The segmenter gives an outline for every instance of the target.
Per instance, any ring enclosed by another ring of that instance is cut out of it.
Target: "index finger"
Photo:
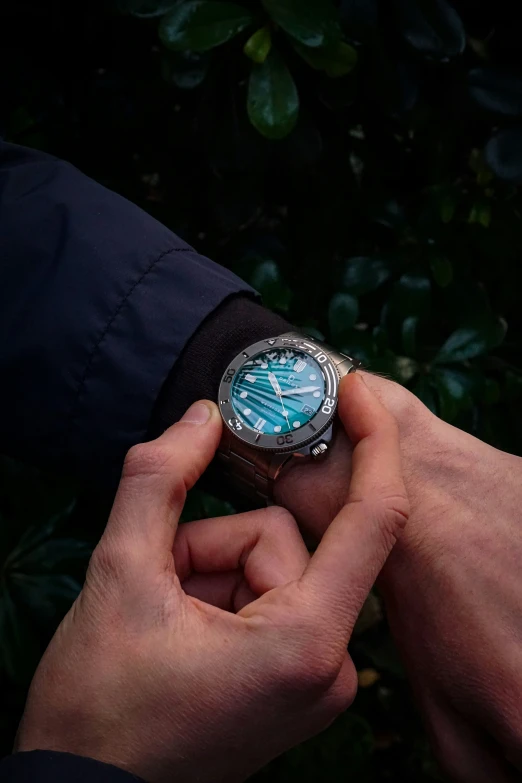
[[[346,503],[328,528],[301,581],[301,585],[309,599],[309,605],[315,607],[322,617],[327,617],[347,631],[349,635],[366,598],[407,520],[409,504],[402,476],[398,427],[396,421],[365,384],[361,375],[354,372],[341,381],[339,400],[339,416],[354,446],[352,472]]]

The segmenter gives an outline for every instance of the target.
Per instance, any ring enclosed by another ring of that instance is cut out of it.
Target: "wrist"
[[[296,518],[304,532],[316,538],[320,538],[344,503],[349,487],[351,472],[351,459],[352,447],[344,431],[338,427],[334,438],[329,456],[322,464],[297,464],[279,477],[275,489],[275,502],[287,508]],[[433,455],[442,450],[444,439],[440,429],[448,426],[431,413],[412,393],[395,383],[380,377],[364,372],[364,378],[367,384],[394,415],[399,425],[403,466],[407,491],[416,495],[416,489],[431,479]],[[409,536],[411,532],[408,525],[404,534]],[[414,518],[412,528],[417,525]]]

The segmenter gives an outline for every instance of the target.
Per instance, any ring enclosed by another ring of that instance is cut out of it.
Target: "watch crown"
[[[321,442],[314,446],[311,450],[312,457],[317,460],[319,460],[325,457],[328,449],[327,443]]]

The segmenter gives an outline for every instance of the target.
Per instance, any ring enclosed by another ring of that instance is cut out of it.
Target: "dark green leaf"
[[[118,4],[119,10],[125,13],[129,13],[138,17],[158,17],[163,15],[174,6],[178,4],[179,0],[117,0]]]
[[[265,27],[258,29],[246,42],[243,50],[246,56],[250,58],[254,62],[261,65],[266,59],[270,51],[271,45],[271,35],[269,27],[265,26]]]
[[[356,323],[358,312],[358,302],[355,297],[347,293],[339,292],[333,296],[330,302],[328,310],[328,319],[331,337],[333,341],[337,344],[343,341]]]
[[[473,380],[461,372],[455,371],[451,369],[442,367],[437,369],[433,376],[439,396],[440,410],[440,416],[445,420],[450,422],[456,417],[461,410],[472,405],[472,400],[469,392],[473,386]]]
[[[492,213],[490,204],[484,201],[480,201],[473,204],[468,217],[468,222],[471,224],[476,224],[481,225],[485,228],[490,227]]]
[[[249,83],[247,105],[248,115],[253,126],[264,136],[270,139],[281,139],[288,135],[294,127],[298,117],[299,109],[299,98],[294,81],[286,65],[278,53],[272,50],[264,63],[260,65],[253,65]]]
[[[522,373],[508,370],[505,377],[505,391],[507,400],[511,402],[518,402],[522,397]]]
[[[444,61],[463,53],[466,43],[466,34],[462,21],[457,13],[447,0],[393,0],[393,4],[402,35],[411,46],[425,56],[431,59]]]
[[[0,670],[4,672],[17,683],[28,685],[36,667],[41,652],[35,629],[28,618],[17,609],[9,592],[5,587],[0,590],[0,638],[2,642],[0,646]]]
[[[371,367],[377,354],[373,336],[367,329],[354,329],[350,335],[348,342],[344,345],[340,346],[341,351],[358,359],[362,363],[365,368]]]
[[[395,356],[393,362],[391,373],[392,377],[398,382],[404,385],[408,383],[419,373],[420,367],[417,361],[410,357],[406,356]]]
[[[505,323],[498,319],[492,331],[488,324],[483,327],[463,327],[456,330],[441,348],[434,361],[439,364],[465,361],[479,356],[501,343],[505,334]]]
[[[295,49],[306,62],[314,69],[323,71],[332,78],[338,77],[346,75],[352,71],[357,63],[357,52],[353,46],[341,41],[337,41],[324,47],[314,48],[304,46],[298,43],[294,44]]]
[[[275,310],[287,311],[291,301],[292,295],[290,290],[282,278],[279,267],[275,261],[269,260],[263,260],[255,268],[252,275],[249,280],[250,284],[261,294],[265,306]]]
[[[485,149],[485,160],[494,173],[500,178],[508,182],[516,184],[522,184],[522,127],[513,127],[501,131],[488,142]]]
[[[450,260],[445,256],[438,254],[434,254],[430,259],[430,264],[434,280],[439,286],[443,288],[451,284],[453,277],[453,268]]]
[[[190,50],[195,51],[204,51],[225,43],[252,23],[253,17],[247,9],[235,3],[209,0],[188,0],[179,4],[162,19],[159,29],[160,39],[166,47],[174,51]]]
[[[469,74],[469,89],[472,99],[484,109],[509,116],[522,116],[522,72],[518,70],[503,68],[484,67],[471,70]]]
[[[57,538],[49,540],[37,546],[16,559],[10,559],[8,567],[27,574],[36,571],[51,570],[63,564],[78,560],[87,561],[91,554],[91,548],[83,541],[76,539]]]
[[[392,294],[390,300],[390,307],[393,312],[397,313],[403,318],[410,316],[425,317],[429,312],[431,297],[431,284],[429,279],[425,275],[417,274],[403,274],[393,287]]]
[[[491,378],[484,378],[484,384],[482,398],[486,405],[493,405],[499,402],[501,396],[501,392],[500,387],[498,383],[495,379]]]
[[[187,51],[183,52],[171,52],[164,49],[162,60],[162,74],[163,78],[168,84],[172,84],[181,89],[185,89],[189,90],[198,87],[204,80],[207,74],[209,62],[209,56],[204,53],[200,53]]]
[[[413,357],[416,355],[416,336],[419,317],[415,316],[409,316],[403,321],[402,328],[402,340],[403,350],[406,356]]]
[[[67,575],[61,574],[16,574],[11,575],[9,579],[9,591],[17,605],[23,605],[41,619],[51,619],[59,613],[66,611],[79,594],[81,587],[78,581]]]
[[[343,265],[342,282],[342,287],[348,292],[356,296],[362,294],[372,291],[382,285],[392,275],[392,263],[385,259],[374,257],[354,257],[346,260]]]
[[[340,38],[341,34],[338,13],[331,0],[263,0],[263,4],[273,21],[295,39],[304,45],[310,47],[321,47],[333,39]]]

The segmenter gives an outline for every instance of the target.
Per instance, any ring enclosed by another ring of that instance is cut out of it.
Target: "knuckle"
[[[127,479],[132,478],[149,478],[164,474],[172,465],[172,455],[169,449],[155,442],[137,444],[132,447],[127,454],[125,459],[122,477]]]
[[[396,537],[405,526],[409,516],[409,501],[405,493],[396,493],[385,496],[381,501],[381,518],[384,528],[391,534]]]
[[[328,693],[325,703],[325,707],[328,719],[332,720],[345,711],[353,704],[357,693],[357,675],[354,667],[350,663],[350,667],[344,667]]]
[[[364,516],[374,521],[387,543],[394,543],[407,523],[409,512],[409,500],[405,493],[399,492],[384,492],[379,496],[369,500],[358,501],[352,498],[349,502],[361,502],[364,510]]]
[[[275,532],[279,533],[282,531],[297,532],[298,530],[297,524],[291,513],[284,508],[279,506],[273,506],[266,510],[267,520],[268,526],[274,529]]]
[[[286,655],[278,663],[278,676],[281,687],[285,690],[293,692],[307,693],[314,698],[322,697],[332,686],[339,675],[341,664],[338,646],[326,644],[319,636],[317,630],[304,641],[293,646],[291,652]]]
[[[100,542],[93,552],[89,563],[88,576],[95,575],[97,581],[120,579],[127,569],[126,559],[122,548],[113,543]]]

